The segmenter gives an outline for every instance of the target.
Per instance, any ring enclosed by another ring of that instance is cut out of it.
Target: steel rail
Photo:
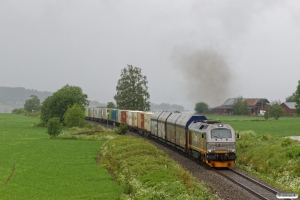
[[[252,182],[257,184],[258,185],[259,185],[269,191],[276,195],[276,194],[279,192],[271,188],[266,185],[261,183],[256,180],[254,180],[254,179],[243,174],[233,169],[229,168],[231,171],[239,175],[240,176],[241,176],[246,179],[251,181]]]

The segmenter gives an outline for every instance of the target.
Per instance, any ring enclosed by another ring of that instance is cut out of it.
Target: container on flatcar
[[[154,113],[152,112],[145,112],[144,115],[144,128],[147,132],[151,132],[151,118]]]
[[[137,113],[138,122],[137,126],[139,129],[143,130],[146,128],[144,126],[145,122],[144,124],[145,118],[145,112],[142,111]]]
[[[116,122],[117,120],[117,109],[112,109],[111,112],[111,119],[109,120]]]
[[[127,110],[121,110],[121,123],[126,124],[127,124]]]
[[[94,113],[95,113],[94,117],[97,119],[100,119],[100,108],[94,108]]]
[[[126,123],[129,127],[132,126],[132,121],[131,110],[127,110],[126,113]]]
[[[105,120],[107,120],[108,115],[109,111],[109,109],[105,108],[103,108],[102,111],[102,118]]]
[[[94,108],[90,108],[90,110],[89,117],[93,118],[94,116],[93,112],[94,114]]]
[[[98,110],[97,117],[99,120],[102,119],[102,108],[97,108]]]
[[[118,110],[118,123],[121,124],[122,122],[122,114],[121,114],[123,110]]]
[[[142,112],[140,111],[131,111],[132,122],[131,126],[134,128],[138,128],[138,124],[140,123],[138,120],[138,113]]]

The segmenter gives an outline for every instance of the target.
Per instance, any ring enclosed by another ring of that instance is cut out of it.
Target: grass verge
[[[154,146],[146,141],[129,136],[121,136],[108,141],[103,145],[100,153],[101,159],[101,164],[108,168],[116,178],[117,182],[123,187],[123,194],[121,199],[200,199],[217,199],[217,196],[209,193],[207,184],[202,183],[198,183],[193,176],[171,159],[163,152],[159,150]]]
[[[272,136],[268,134],[262,135],[258,135],[253,131],[240,131],[240,138],[237,142],[237,155],[238,157],[237,161],[236,166],[254,175],[259,177],[285,191],[290,192],[296,192],[300,195],[300,142],[292,139],[282,137]]]

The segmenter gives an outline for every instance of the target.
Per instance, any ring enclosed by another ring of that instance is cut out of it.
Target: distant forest
[[[151,111],[180,111],[180,112],[184,111],[184,107],[181,105],[174,104],[164,103],[159,104],[151,103]]]
[[[12,108],[22,108],[26,101],[26,100],[30,99],[30,95],[35,95],[40,99],[41,103],[49,96],[51,96],[53,93],[45,91],[43,92],[31,89],[26,89],[22,87],[4,87],[0,86],[0,105],[9,105],[10,107],[11,108],[5,107],[0,108],[0,112],[4,112],[8,111],[11,112]],[[184,110],[184,106],[174,104],[164,103],[159,104],[151,103],[151,111],[180,111],[180,112]],[[96,101],[91,101],[89,106],[95,107],[100,106],[104,107],[108,104],[102,103],[100,103]]]
[[[25,104],[26,100],[30,99],[31,94],[32,95],[36,95],[40,100],[42,102],[49,96],[53,95],[52,94],[51,92],[45,92],[47,91],[42,92],[35,90],[31,89],[27,89],[20,87],[0,87],[0,104],[21,104],[21,105]]]

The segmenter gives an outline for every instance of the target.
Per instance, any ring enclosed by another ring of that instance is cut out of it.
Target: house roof
[[[246,99],[248,106],[248,107],[253,108],[257,107],[257,104],[260,103],[271,103],[265,98],[243,98]],[[216,107],[216,108],[221,109],[231,109],[232,107],[232,106],[237,98],[229,98],[220,106]]]
[[[280,105],[284,104],[290,109],[296,109],[295,104],[296,106],[296,102],[284,102]]]
[[[267,99],[263,98],[243,98],[246,99],[248,106],[254,106],[258,104],[256,103],[270,103]],[[232,106],[237,98],[230,98],[226,100],[222,105],[223,107],[223,105]]]

